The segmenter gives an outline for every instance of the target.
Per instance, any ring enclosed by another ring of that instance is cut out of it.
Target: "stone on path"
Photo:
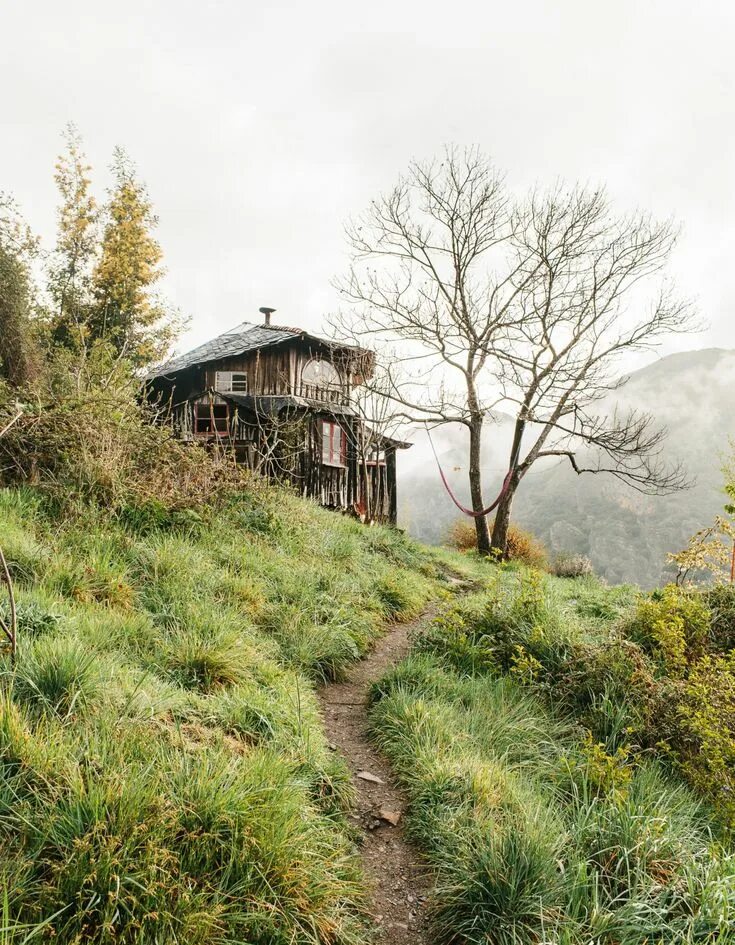
[[[379,777],[367,771],[361,771],[356,773],[356,777],[368,782],[378,784],[384,784],[385,782]]]

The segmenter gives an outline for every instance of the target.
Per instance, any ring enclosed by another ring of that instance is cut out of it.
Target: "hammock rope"
[[[513,476],[514,468],[509,469],[504,478],[500,492],[492,504],[482,511],[476,512],[466,507],[460,503],[453,491],[449,483],[442,467],[432,439],[430,430],[427,423],[425,423],[425,428],[442,482],[450,498],[456,507],[467,516],[474,518],[481,518],[486,516],[495,510],[506,494]]]

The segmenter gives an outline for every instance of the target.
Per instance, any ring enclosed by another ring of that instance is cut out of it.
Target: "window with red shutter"
[[[327,421],[322,421],[322,464],[325,465],[343,467],[346,465],[346,437],[345,432],[339,424]]]

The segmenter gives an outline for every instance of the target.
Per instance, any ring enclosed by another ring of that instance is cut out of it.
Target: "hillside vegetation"
[[[351,795],[347,767],[326,745],[315,703],[314,684],[337,676],[365,650],[387,620],[412,616],[440,585],[430,557],[394,530],[362,527],[270,486],[254,484],[219,503],[174,510],[149,498],[108,512],[84,501],[63,509],[50,494],[25,488],[0,490],[0,536],[17,587],[20,647],[14,673],[6,655],[0,665],[0,889],[5,898],[5,942],[21,942],[34,927],[61,943],[220,943],[354,943],[365,939],[360,913],[362,889],[354,846],[342,815]]]
[[[607,587],[591,576],[563,581],[522,566],[492,568],[484,589],[447,609],[416,641],[414,652],[375,688],[371,724],[377,742],[390,758],[410,797],[409,828],[436,870],[437,884],[432,905],[436,942],[469,945],[555,945],[735,942],[735,859],[732,852],[735,690],[732,659],[735,595],[729,587],[700,593],[672,588],[644,598],[628,587]]]

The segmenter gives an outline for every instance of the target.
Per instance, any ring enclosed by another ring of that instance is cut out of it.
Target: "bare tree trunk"
[[[506,559],[508,554],[508,534],[511,518],[511,512],[514,495],[517,487],[517,482],[515,479],[510,482],[507,490],[497,507],[495,517],[491,544],[493,549],[498,551],[503,559]]]
[[[469,478],[472,510],[479,513],[484,507],[481,472],[481,450],[482,416],[478,419],[473,420],[470,426],[470,449]],[[476,531],[478,552],[482,555],[489,555],[491,550],[489,530],[486,516],[480,514],[474,518]]]

